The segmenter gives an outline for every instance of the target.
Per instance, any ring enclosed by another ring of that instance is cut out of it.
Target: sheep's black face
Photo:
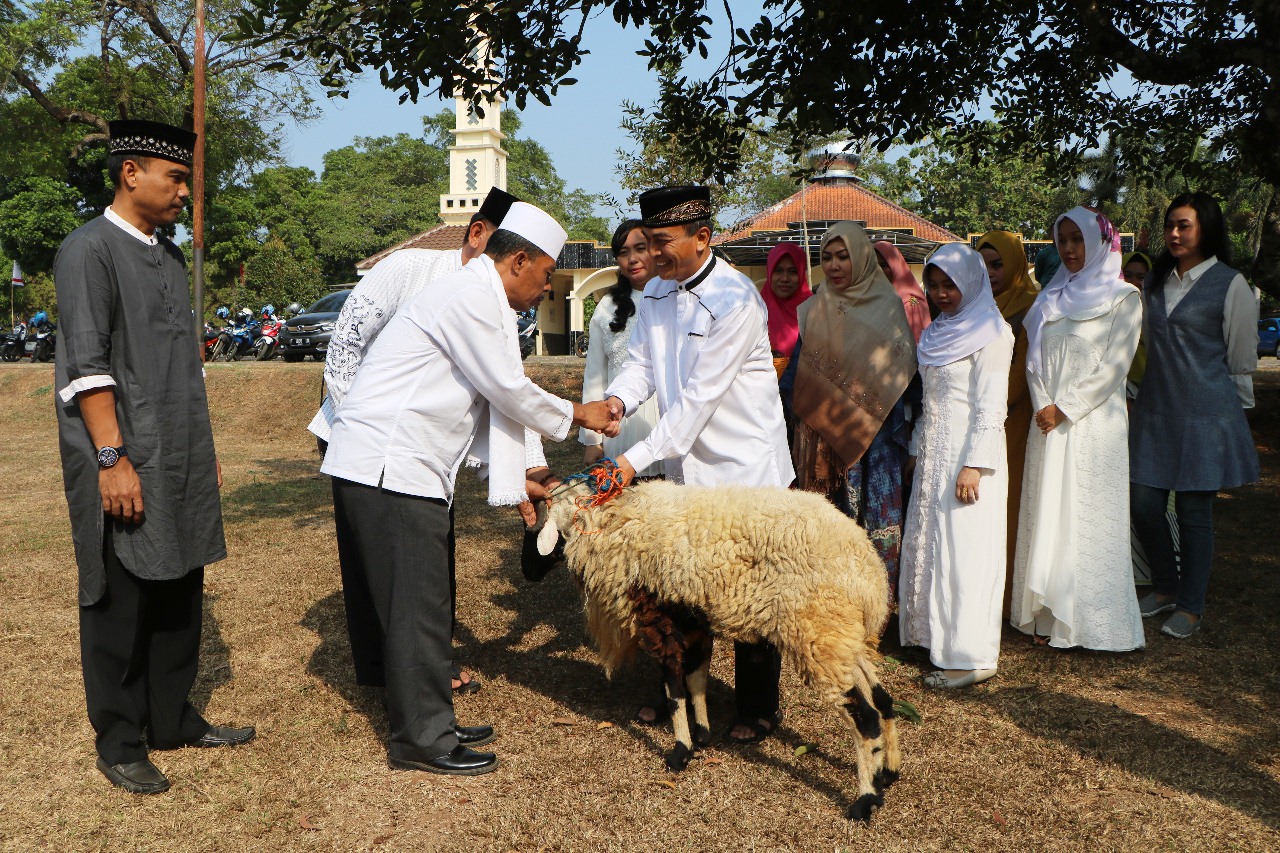
[[[522,573],[527,580],[535,582],[541,581],[556,565],[564,561],[564,545],[563,538],[559,539],[550,554],[544,556],[539,553],[537,546],[537,532],[533,530],[526,530],[522,544],[521,561]]]

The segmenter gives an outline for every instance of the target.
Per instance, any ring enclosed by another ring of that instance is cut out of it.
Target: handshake
[[[581,404],[573,403],[573,424],[598,432],[609,438],[617,437],[625,411],[624,403],[616,397],[610,397],[606,400]]]

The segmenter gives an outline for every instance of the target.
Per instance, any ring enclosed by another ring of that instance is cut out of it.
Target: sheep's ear
[[[529,528],[531,531],[540,532],[546,524],[549,514],[549,501],[543,500],[535,502],[535,508],[536,516],[534,525]]]
[[[540,556],[550,556],[559,539],[559,532],[555,521],[548,516],[545,520],[537,536],[537,550]]]

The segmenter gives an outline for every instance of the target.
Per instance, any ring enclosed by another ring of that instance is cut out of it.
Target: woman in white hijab
[[[914,432],[911,452],[916,458],[912,503],[906,522],[899,589],[901,643],[929,648],[931,662],[940,669],[924,676],[929,687],[954,688],[979,683],[995,675],[998,661],[1003,591],[1006,568],[1007,462],[1004,426],[1007,413],[1009,367],[1015,340],[994,299],[982,256],[964,244],[946,244],[931,256],[925,270],[925,287],[930,298],[942,313],[923,332],[916,351],[924,389],[922,420]]]
[[[1120,241],[1112,223],[1097,212],[1077,206],[1055,222],[1055,241],[1063,264],[1042,291],[1023,321],[1028,333],[1027,375],[1035,416],[1029,437],[1014,570],[1011,624],[1040,643],[1062,648],[1077,646],[1098,650],[1129,651],[1145,645],[1130,559],[1127,418],[1124,383],[1138,343],[1142,314],[1139,291],[1122,279]]]

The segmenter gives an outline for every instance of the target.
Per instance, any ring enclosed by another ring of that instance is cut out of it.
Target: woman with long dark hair
[[[1258,304],[1242,275],[1232,268],[1229,239],[1220,207],[1210,195],[1198,191],[1173,198],[1165,213],[1165,250],[1156,260],[1143,290],[1147,366],[1132,410],[1130,488],[1133,525],[1150,562],[1154,590],[1139,602],[1143,617],[1174,611],[1161,628],[1164,634],[1183,640],[1200,629],[1213,551],[1212,507],[1216,492],[1257,481],[1260,464],[1244,410],[1253,404],[1251,374],[1256,366]],[[1169,492],[1175,491],[1181,562],[1175,562],[1172,534],[1165,517]]]
[[[640,295],[654,272],[654,262],[641,221],[628,218],[617,227],[611,242],[612,252],[618,264],[617,281],[597,303],[589,325],[589,345],[584,370],[583,401],[600,399],[627,359],[628,347]],[[635,445],[649,434],[658,418],[656,398],[650,398],[632,415],[624,419],[619,436],[606,439],[597,432],[580,429],[580,440],[586,447],[584,462],[590,464],[607,455],[612,457]],[[657,464],[637,473],[638,477],[653,476],[660,472]]]

